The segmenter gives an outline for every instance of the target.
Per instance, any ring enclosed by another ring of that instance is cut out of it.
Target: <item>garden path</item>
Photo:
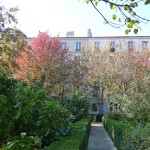
[[[98,123],[92,122],[91,125],[91,130],[88,143],[88,150],[117,150],[117,149],[114,145],[114,144],[108,135],[104,128],[102,123]]]

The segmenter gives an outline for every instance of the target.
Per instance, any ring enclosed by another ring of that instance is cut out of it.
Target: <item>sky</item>
[[[38,35],[39,31],[42,32],[48,32],[51,36],[55,36],[59,35],[61,37],[66,36],[66,32],[69,31],[74,31],[76,37],[86,37],[87,35],[87,31],[90,27],[93,36],[116,36],[125,35],[125,28],[120,29],[116,29],[108,25],[104,24],[104,21],[91,5],[85,3],[84,0],[1,0],[1,3],[7,8],[18,6],[19,10],[16,14],[16,16],[18,20],[17,28],[18,28],[22,31],[29,37],[34,37]],[[137,34],[140,36],[150,36],[150,23],[148,24],[142,24],[141,26],[142,30]],[[142,15],[148,18],[150,18],[150,5],[142,7],[144,6],[142,6],[137,9]],[[106,5],[102,5],[101,8],[99,5],[101,11],[105,14],[105,16],[110,18],[113,13],[116,13],[111,10]],[[131,35],[135,35],[133,34],[128,34]]]

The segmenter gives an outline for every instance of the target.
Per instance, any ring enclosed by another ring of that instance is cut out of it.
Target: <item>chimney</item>
[[[90,27],[87,32],[87,37],[92,37],[92,33]]]
[[[74,37],[75,35],[74,36],[74,31],[69,31],[66,33],[66,37]]]

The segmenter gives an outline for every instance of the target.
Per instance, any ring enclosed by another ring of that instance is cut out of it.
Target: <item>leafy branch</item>
[[[87,5],[89,2],[93,7],[100,15],[104,20],[106,24],[107,24],[115,28],[122,28],[120,27],[125,26],[128,28],[125,31],[126,35],[127,34],[132,31],[130,30],[133,29],[134,29],[134,33],[137,34],[139,29],[140,29],[140,23],[146,23],[150,21],[150,19],[148,19],[142,16],[138,13],[137,14],[136,8],[138,8],[143,1],[144,5],[146,5],[150,4],[150,0],[146,0],[145,2],[145,4],[143,0],[119,0],[121,1],[117,0],[115,3],[113,0],[86,0]],[[110,5],[110,9],[118,11],[116,10],[118,10],[121,17],[117,17],[117,15],[115,14],[112,15],[113,22],[110,18],[108,19],[105,15],[98,7],[98,4],[99,6],[101,2],[103,2]],[[117,24],[116,22],[117,20]]]

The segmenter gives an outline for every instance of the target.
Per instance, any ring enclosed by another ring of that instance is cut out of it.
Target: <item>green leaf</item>
[[[21,110],[18,110],[16,115],[15,117],[16,121],[20,116],[21,114]]]
[[[138,29],[135,28],[134,31],[135,35],[136,34],[138,33]]]
[[[121,22],[122,20],[122,18],[119,18],[118,21]]]
[[[46,136],[50,133],[50,129],[48,129],[45,135]]]
[[[116,20],[117,16],[115,14],[111,17],[115,20]]]
[[[127,25],[128,28],[133,28],[133,23],[131,22],[130,21]]]
[[[128,34],[131,30],[130,29],[126,29],[125,32],[127,34],[128,36]]]
[[[39,127],[41,124],[41,120],[40,120],[36,122],[36,125]]]
[[[128,18],[127,17],[126,22],[131,22],[131,20],[132,19]]]
[[[124,8],[124,10],[129,10],[129,5],[125,5]]]
[[[110,8],[112,9],[116,9],[116,5],[114,4],[110,4]]]
[[[98,4],[97,0],[95,3],[96,7]]]
[[[136,2],[135,3],[131,3],[130,5],[133,9],[134,8],[138,6],[138,3]]]
[[[15,106],[14,104],[14,108],[18,108],[16,107],[21,106],[21,102],[18,102]]]
[[[146,0],[145,2],[145,6],[146,5],[150,4],[150,0]]]

